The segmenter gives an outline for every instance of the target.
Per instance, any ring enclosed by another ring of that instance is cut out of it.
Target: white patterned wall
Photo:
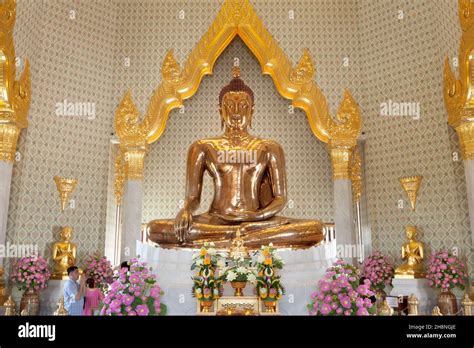
[[[29,127],[22,134],[18,149],[22,156],[20,162],[15,162],[7,234],[7,240],[17,243],[37,243],[44,256],[49,256],[51,244],[57,237],[58,226],[69,224],[76,230],[72,240],[79,245],[78,254],[80,262],[86,255],[96,252],[103,252],[104,245],[109,141],[115,104],[112,85],[113,79],[114,45],[116,40],[116,29],[115,6],[112,1],[75,1],[17,0],[17,23],[15,29],[16,56],[29,58],[32,69],[32,101]],[[77,207],[61,213],[59,199],[53,179],[54,175],[78,177],[79,183],[73,196]],[[94,119],[83,116],[56,116],[56,104],[65,100],[73,102],[95,103],[96,115]]]
[[[443,98],[443,65],[445,56],[455,57],[459,46],[460,30],[457,14],[457,1],[436,1],[426,0],[406,1],[360,0],[359,5],[362,70],[363,74],[361,89],[363,98],[359,98],[364,120],[364,128],[367,140],[366,161],[368,204],[372,230],[374,248],[389,254],[399,263],[400,247],[405,240],[404,227],[409,224],[418,225],[420,232],[420,237],[427,245],[429,249],[456,248],[462,257],[469,260],[472,274],[473,258],[469,227],[466,190],[462,161],[453,161],[453,151],[460,151],[455,132],[448,127]],[[409,117],[380,117],[380,104],[389,100],[401,102],[418,102],[422,108],[419,121]],[[416,174],[423,175],[416,211],[412,211],[398,181],[398,177]],[[401,198],[405,203],[404,209],[398,209],[397,202]],[[403,20],[400,15],[403,11]]]

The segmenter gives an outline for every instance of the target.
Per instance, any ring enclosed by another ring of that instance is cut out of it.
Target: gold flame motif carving
[[[125,168],[123,156],[122,154],[118,153],[116,157],[115,164],[115,169],[114,174],[115,178],[114,185],[114,192],[116,203],[119,207],[122,203],[123,199],[124,184],[125,178]]]
[[[353,161],[351,169],[352,191],[353,198],[354,202],[359,202],[361,197],[362,185],[361,160],[360,153],[357,147],[354,150],[353,157]]]
[[[65,178],[57,176],[54,176],[54,180],[56,184],[58,192],[59,192],[60,196],[61,207],[62,211],[64,211],[68,202],[69,202],[70,196],[77,186],[78,180],[73,178]]]
[[[360,133],[361,125],[359,109],[355,101],[348,91],[345,91],[343,100],[338,111],[335,121],[329,126],[328,130],[330,137],[328,144],[328,147],[331,157],[333,172],[333,180],[344,179],[351,179],[351,167],[353,151],[354,148],[357,144],[357,139]]]
[[[413,211],[416,207],[417,194],[419,190],[421,183],[423,177],[421,175],[417,175],[415,176],[403,177],[399,179],[400,182],[402,187],[406,193]]]
[[[15,157],[17,142],[21,129],[28,127],[28,119],[27,119],[30,103],[30,98],[31,88],[29,63],[26,59],[24,70],[19,80],[15,81],[16,72],[15,61],[15,55],[13,39],[13,30],[15,22],[16,12],[16,4],[14,0],[6,0],[0,3],[0,161],[13,162]]]
[[[315,73],[314,65],[308,49],[304,49],[304,52],[298,64],[291,72],[290,77],[290,81],[296,84],[305,84],[311,81]]]
[[[233,39],[238,35],[249,48],[261,65],[263,73],[271,76],[279,93],[285,98],[290,99],[294,107],[303,109],[306,113],[312,131],[317,138],[326,143],[335,135],[346,144],[354,146],[360,131],[360,116],[357,105],[347,90],[341,108],[343,115],[334,120],[330,115],[326,99],[313,79],[314,69],[309,51],[305,48],[302,58],[294,69],[289,59],[265,27],[253,8],[249,0],[226,0],[212,24],[188,57],[182,69],[176,61],[171,50],[167,54],[162,65],[162,82],[154,92],[142,121],[132,101],[130,91],[126,94],[116,113],[115,124],[116,132],[122,147],[133,146],[144,146],[144,143],[152,143],[160,137],[165,129],[169,113],[173,109],[182,106],[184,100],[191,97],[196,93],[203,76],[211,74],[216,60]]]
[[[459,60],[459,73],[460,79],[456,79],[455,75],[451,68],[448,57],[445,59],[444,74],[444,93],[445,107],[448,114],[448,124],[455,129],[459,138],[463,160],[470,160],[474,159],[474,83],[473,79],[474,75],[474,4],[469,0],[459,0],[459,17],[462,30],[462,34],[458,60]]]

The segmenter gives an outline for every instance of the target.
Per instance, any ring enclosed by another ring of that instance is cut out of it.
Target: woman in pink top
[[[98,310],[99,306],[99,303],[103,300],[104,296],[99,288],[95,288],[95,282],[93,278],[88,278],[86,281],[86,286],[87,284],[85,295],[84,312],[82,313],[86,316],[90,316],[94,315],[94,311]]]

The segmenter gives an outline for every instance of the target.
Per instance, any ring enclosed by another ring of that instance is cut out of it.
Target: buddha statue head
[[[73,228],[69,226],[64,226],[66,227],[61,228],[60,233],[60,240],[63,242],[68,242],[71,240]]]
[[[246,85],[240,77],[240,71],[239,67],[234,66],[232,70],[233,78],[228,85],[223,87],[219,95],[219,109],[223,126],[225,125],[226,129],[239,130],[246,130],[248,126],[250,129],[254,105],[254,95],[252,89]]]
[[[416,226],[410,225],[406,227],[406,235],[408,240],[413,241],[411,240],[416,240],[417,230]]]

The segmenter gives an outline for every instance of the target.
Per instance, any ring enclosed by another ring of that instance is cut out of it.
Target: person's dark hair
[[[95,286],[95,280],[92,278],[88,278],[86,281],[87,286],[90,288],[94,288]]]
[[[233,78],[228,85],[224,86],[221,91],[219,95],[219,105],[222,105],[222,101],[225,94],[229,92],[244,92],[248,94],[251,100],[253,107],[254,103],[254,94],[252,89],[246,85],[240,77],[240,68],[235,66],[232,69]]]
[[[360,276],[359,284],[361,285],[365,284],[365,280],[368,278],[362,276],[361,278]],[[371,302],[374,303],[376,302],[376,298],[375,295],[374,295],[370,297]]]
[[[120,268],[128,268],[126,269],[130,270],[130,264],[129,266],[128,261],[123,261],[121,264]]]
[[[70,275],[70,273],[71,273],[78,269],[78,267],[76,266],[70,266],[67,270],[67,274]]]

